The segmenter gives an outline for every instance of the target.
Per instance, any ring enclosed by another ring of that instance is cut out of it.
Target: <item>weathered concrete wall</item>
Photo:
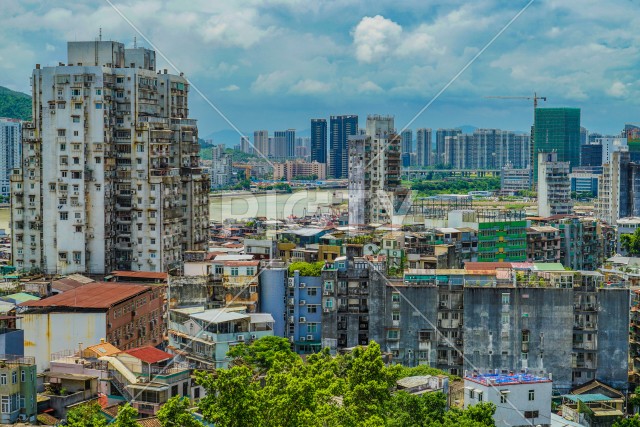
[[[601,289],[597,291],[599,308],[598,315],[598,330],[597,341],[598,346],[596,378],[619,390],[625,391],[628,386],[628,363],[629,343],[628,339],[629,321],[630,293],[629,289]]]

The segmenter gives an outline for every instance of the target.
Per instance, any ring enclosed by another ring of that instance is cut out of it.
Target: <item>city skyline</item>
[[[500,6],[491,1],[445,4],[361,2],[307,4],[300,2],[257,4],[210,5],[198,1],[178,6],[159,1],[150,10],[142,3],[114,4],[171,62],[176,64],[202,93],[239,129],[246,133],[256,129],[308,129],[310,119],[345,114],[364,116],[371,113],[394,114],[400,131],[438,92],[527,2]],[[464,125],[526,131],[534,121],[531,101],[488,99],[484,96],[531,96],[534,91],[549,98],[544,107],[577,107],[583,110],[582,124],[588,129],[608,134],[617,133],[626,122],[633,122],[637,112],[635,66],[638,54],[632,6],[622,1],[603,5],[593,2],[577,10],[570,5],[534,1],[476,61],[409,127],[449,128]],[[5,25],[0,32],[7,43],[0,48],[2,85],[28,93],[30,71],[36,64],[53,65],[64,59],[66,40],[93,40],[102,28],[103,39],[122,38],[132,48],[136,36],[138,46],[151,47],[108,3],[94,1],[70,10],[62,2],[7,4]],[[205,138],[212,133],[232,128],[200,96],[194,92],[192,110]],[[159,55],[158,68],[174,69]],[[71,20],[79,23],[71,28],[66,24]]]

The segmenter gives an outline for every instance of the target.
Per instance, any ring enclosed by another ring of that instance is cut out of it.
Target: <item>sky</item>
[[[534,118],[531,99],[493,99],[486,96],[532,96],[534,92],[549,99],[540,106],[582,108],[582,125],[595,132],[618,133],[626,123],[639,122],[640,16],[638,4],[631,0],[523,0],[475,0],[471,1],[387,0],[235,0],[231,1],[191,0],[94,0],[72,1],[50,0],[3,0],[0,38],[0,85],[30,93],[29,78],[35,64],[53,65],[66,60],[66,41],[95,40],[101,27],[104,40],[118,40],[132,47],[136,36],[138,46],[156,47],[159,68],[183,71],[193,85],[190,95],[191,116],[199,121],[200,137],[234,128],[247,133],[257,129],[277,130],[291,128],[308,131],[310,118],[325,118],[337,114],[359,114],[362,127],[367,114],[393,114],[398,128],[473,126],[528,131]]]

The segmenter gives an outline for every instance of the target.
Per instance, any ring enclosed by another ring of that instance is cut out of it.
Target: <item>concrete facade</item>
[[[21,139],[22,125],[20,120],[8,118],[0,118],[0,195],[8,198],[11,192],[10,185],[10,177],[13,168],[21,166],[22,146]]]
[[[549,153],[538,153],[537,160],[537,178],[538,216],[545,217],[562,214],[570,214],[572,210],[572,204],[570,194],[571,190],[569,177],[570,169],[570,163],[558,161],[558,154],[554,152]]]
[[[11,174],[12,200],[12,256],[17,268],[55,274],[82,272],[101,274],[115,270],[164,271],[182,259],[182,250],[203,249],[208,237],[208,207],[209,177],[200,167],[196,120],[188,119],[188,84],[185,77],[156,72],[148,55],[142,55],[135,49],[130,53],[120,42],[69,42],[69,65],[34,69],[32,78],[34,121],[24,125],[22,162]],[[94,52],[89,66],[86,61],[88,49]],[[120,67],[123,60],[129,68]],[[146,61],[137,65],[136,60]]]

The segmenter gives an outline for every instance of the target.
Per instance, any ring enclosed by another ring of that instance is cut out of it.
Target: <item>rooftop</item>
[[[29,301],[19,304],[20,307],[24,307],[61,308],[59,309],[70,308],[107,309],[121,302],[147,291],[152,288],[148,286],[122,283],[104,282],[94,282],[72,290],[51,297],[36,301]]]
[[[146,363],[151,364],[157,363],[171,359],[173,356],[170,354],[156,348],[152,346],[145,346],[124,351],[124,353],[128,354]]]
[[[511,375],[489,374],[480,374],[482,375],[469,376],[465,376],[465,380],[471,381],[486,386],[500,386],[520,384],[527,384],[548,382],[552,382],[550,379],[529,374],[515,374]]]
[[[156,272],[134,271],[113,271],[111,274],[116,277],[131,278],[149,279],[166,280],[167,278],[167,273],[163,272]]]

